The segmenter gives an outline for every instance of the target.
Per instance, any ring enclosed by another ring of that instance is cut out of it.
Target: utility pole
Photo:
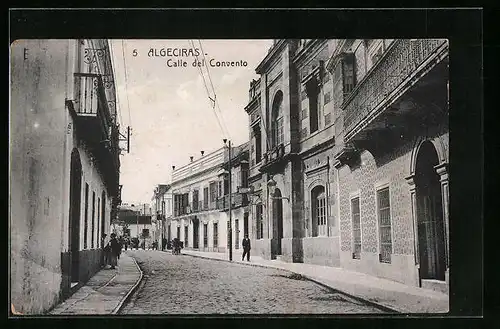
[[[143,247],[144,251],[146,248],[146,244],[145,246],[146,241],[146,237],[144,233],[145,231],[144,232],[145,226],[145,222],[143,225],[143,240],[144,244]],[[143,212],[146,217],[146,204],[143,204],[143,208],[144,210]]]
[[[229,260],[232,261],[232,173],[231,156],[232,158],[231,151],[231,142],[229,139],[228,144],[228,154],[229,158],[228,162],[229,170],[228,169],[229,175],[229,198],[228,196],[229,202],[228,208],[229,212],[229,224],[228,228],[229,234],[228,241],[229,239]],[[227,139],[224,139],[224,143],[226,143]]]
[[[139,230],[139,211],[136,211],[136,216],[137,214],[136,221],[137,237],[137,251],[139,248],[140,241]]]

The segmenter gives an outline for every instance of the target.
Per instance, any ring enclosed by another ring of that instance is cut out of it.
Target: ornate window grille
[[[362,245],[361,234],[360,209],[360,201],[359,197],[354,197],[356,198],[351,199],[351,212],[352,220],[353,242],[353,259],[360,259],[361,249]]]

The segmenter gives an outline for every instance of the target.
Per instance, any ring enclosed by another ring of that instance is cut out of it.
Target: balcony
[[[345,143],[373,138],[372,132],[391,129],[391,127],[402,127],[413,123],[421,117],[422,102],[433,103],[435,108],[446,107],[446,97],[448,41],[439,39],[421,39],[417,40],[404,39],[394,41],[386,52],[346,98],[342,106],[344,113],[344,121]]]
[[[276,146],[264,154],[261,167],[259,169],[260,172],[274,173],[284,168],[285,164],[296,154],[290,153],[285,153],[285,148],[283,144],[279,144],[281,145]]]
[[[231,202],[231,207],[233,208],[237,208],[242,206],[246,206],[248,203],[248,198],[247,194],[241,193],[235,192],[237,193],[232,193]],[[229,206],[229,195],[225,195],[217,199],[217,209],[224,211],[228,210]]]
[[[75,96],[73,108],[77,116],[77,124],[87,129],[82,130],[82,133],[88,132],[84,136],[91,143],[97,143],[110,138],[113,121],[111,117],[110,109],[106,98],[105,87],[101,75],[86,73],[75,73]],[[96,131],[101,132],[96,134]]]
[[[103,174],[105,184],[110,188],[110,192],[115,196],[119,196],[119,171],[120,163],[119,156],[120,152],[119,145],[119,134],[118,129],[111,115],[109,104],[114,102],[108,102],[105,91],[107,83],[104,83],[101,75],[85,73],[75,73],[75,97],[73,101],[67,103],[75,118],[75,127],[79,137],[83,140],[92,154],[96,164]]]

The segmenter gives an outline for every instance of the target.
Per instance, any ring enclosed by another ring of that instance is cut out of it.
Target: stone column
[[[415,286],[420,286],[419,280],[419,276],[418,272],[420,267],[419,253],[418,236],[418,222],[417,209],[416,194],[415,175],[413,174],[405,178],[410,187],[411,214],[412,225],[413,231],[413,240],[414,256],[414,260],[415,268],[417,272],[415,278]]]
[[[445,240],[446,267],[445,276],[446,282],[450,281],[449,280],[449,217],[448,213],[449,205],[449,192],[448,169],[447,171],[448,163],[442,163],[434,167],[436,171],[440,177],[441,187],[442,200],[443,216],[444,228],[445,232],[444,236]]]

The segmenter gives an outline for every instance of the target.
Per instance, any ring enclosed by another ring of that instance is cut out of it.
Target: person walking
[[[110,257],[111,269],[115,269],[117,265],[117,261],[119,256],[121,252],[121,245],[117,239],[115,233],[112,233],[110,243],[109,243],[111,251],[110,252]]]
[[[242,262],[244,259],[246,255],[247,259],[248,263],[250,260],[250,254],[251,244],[247,234],[246,234],[242,242],[243,249]]]

